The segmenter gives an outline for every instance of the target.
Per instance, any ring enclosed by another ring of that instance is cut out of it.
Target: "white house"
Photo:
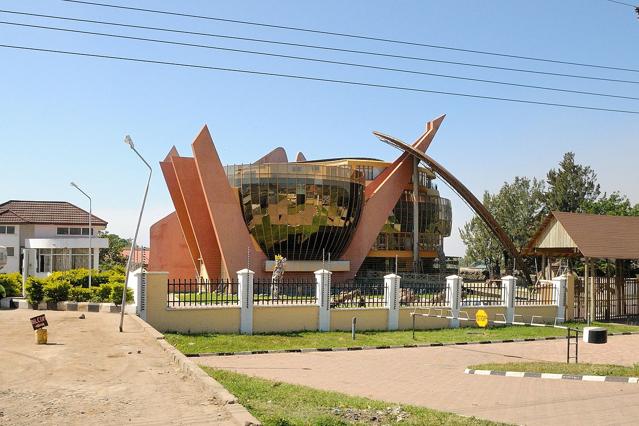
[[[53,201],[27,201],[11,200],[0,204],[0,246],[7,247],[7,263],[2,273],[21,272],[22,266],[21,255],[23,249],[35,249],[36,259],[36,276],[45,276],[54,271],[89,267],[89,235],[92,234],[91,242],[94,268],[99,268],[99,249],[108,248],[108,239],[98,237],[98,232],[106,228],[107,222],[93,215],[91,220],[93,229],[89,228],[89,212],[67,202]]]

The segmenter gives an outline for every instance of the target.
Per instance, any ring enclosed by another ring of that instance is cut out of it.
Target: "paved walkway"
[[[518,424],[541,425],[627,425],[639,423],[639,385],[627,384],[466,375],[463,371],[470,364],[489,362],[509,362],[530,360],[565,361],[566,342],[562,340],[518,343],[342,352],[297,353],[194,358],[200,364],[239,372],[260,377],[394,402],[414,404],[476,417]],[[580,344],[580,362],[609,363],[631,365],[639,360],[639,335],[610,337],[607,345]]]
[[[223,407],[208,399],[196,383],[182,374],[154,340],[132,319],[125,317],[125,333],[118,333],[119,314],[85,313],[86,319],[79,319],[80,312],[34,311],[22,310],[0,311],[0,424],[15,425],[53,424],[77,425],[96,424],[130,424],[134,425],[165,424],[229,424],[230,417]],[[29,318],[45,312],[48,322],[49,345],[36,345]]]

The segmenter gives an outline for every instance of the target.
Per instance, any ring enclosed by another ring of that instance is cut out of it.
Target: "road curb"
[[[213,352],[190,354],[185,354],[187,358],[200,357],[225,356],[248,355],[276,354],[279,353],[294,353],[327,352],[353,351],[370,350],[402,349],[413,348],[438,347],[469,345],[480,345],[504,343],[515,343],[541,341],[558,340],[567,339],[563,336],[547,336],[549,337],[516,339],[494,340],[490,340],[471,342],[448,342],[444,343],[436,342],[430,343],[383,346],[359,346],[347,347],[325,348],[310,348],[248,351],[232,352]],[[618,333],[608,333],[608,336],[633,335],[639,334],[639,332],[622,332]]]
[[[242,405],[238,402],[237,398],[219,383],[205,372],[197,365],[165,340],[163,335],[150,325],[136,315],[128,315],[135,321],[152,337],[157,341],[159,345],[169,356],[172,362],[178,365],[182,371],[192,378],[196,380],[203,390],[213,396],[214,399],[222,404],[231,417],[233,422],[239,425],[246,426],[258,426],[262,424]]]
[[[635,384],[639,383],[639,378],[635,377],[605,376],[581,375],[550,373],[524,372],[510,371],[488,370],[465,369],[463,373],[471,375],[492,376],[527,378],[536,378],[556,380],[588,381],[593,382],[610,382]]]

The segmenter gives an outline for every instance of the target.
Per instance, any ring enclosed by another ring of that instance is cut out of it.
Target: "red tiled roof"
[[[4,203],[0,204],[0,223],[5,224],[37,224],[70,225],[84,225],[88,224],[88,212],[68,202],[52,201],[31,201],[11,200]],[[92,224],[96,226],[106,226],[107,222],[92,214]]]

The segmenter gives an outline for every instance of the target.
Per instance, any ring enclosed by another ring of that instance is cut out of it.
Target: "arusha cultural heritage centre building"
[[[441,197],[434,182],[435,175],[431,169],[419,166],[419,161],[406,151],[391,163],[376,159],[355,157],[308,160],[299,152],[294,162],[289,161],[284,148],[278,148],[251,164],[223,166],[206,125],[192,144],[193,157],[181,157],[174,147],[160,164],[176,211],[152,225],[149,271],[168,271],[170,278],[228,278],[248,265],[260,277],[270,277],[276,254],[285,257],[287,275],[310,274],[324,266],[335,274],[334,278],[348,279],[376,272],[393,272],[397,261],[398,272],[432,272],[438,260],[445,263],[443,239],[451,233],[451,208],[449,200]],[[429,145],[443,120],[443,116],[429,123],[411,147],[423,153]]]

